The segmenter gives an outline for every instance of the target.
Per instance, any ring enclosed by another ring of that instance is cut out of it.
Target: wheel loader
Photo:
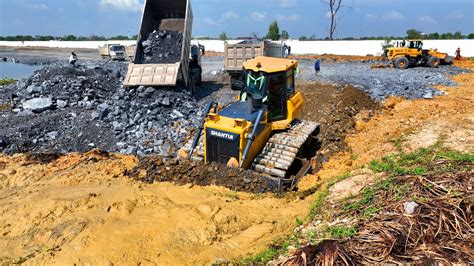
[[[310,158],[314,156],[319,128],[319,124],[297,119],[302,110],[304,100],[302,94],[295,89],[295,76],[297,72],[298,62],[293,60],[260,56],[243,63],[243,73],[245,85],[241,91],[237,101],[223,108],[213,101],[207,106],[203,120],[196,136],[187,143],[179,152],[178,157],[182,159],[192,159],[206,163],[217,162],[228,166],[254,170],[263,174],[271,184],[282,188],[295,187],[300,178],[311,170]]]
[[[411,66],[427,66],[435,68],[442,64],[450,64],[454,58],[445,53],[438,52],[437,49],[423,49],[423,42],[420,40],[410,40],[408,41],[398,42],[396,47],[392,47],[388,48],[384,51],[384,55],[386,59],[398,69],[405,69]]]

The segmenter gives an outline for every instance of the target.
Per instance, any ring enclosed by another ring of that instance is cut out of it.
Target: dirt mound
[[[208,186],[212,185],[225,187],[235,191],[239,191],[256,193],[273,192],[277,192],[279,188],[273,187],[262,178],[262,176],[253,171],[237,168],[231,168],[217,163],[203,164],[199,162],[189,161],[179,161],[176,159],[166,159],[156,156],[141,158],[139,164],[126,174],[136,180],[148,183],[161,182],[173,182],[178,185],[191,184],[203,186]]]
[[[333,85],[315,82],[298,84],[300,91],[304,94],[305,103],[303,107],[302,118],[306,120],[314,121],[321,124],[320,134],[318,138],[321,142],[321,147],[314,161],[318,168],[322,163],[327,161],[333,154],[345,150],[347,146],[344,140],[347,135],[354,129],[357,120],[361,120],[368,121],[374,113],[380,106],[365,93],[351,86],[343,85]]]
[[[374,56],[370,55],[364,56],[342,55],[325,54],[321,55],[290,55],[289,58],[299,60],[313,60],[318,59],[322,61],[323,62],[375,62],[384,60],[385,59],[381,56]]]

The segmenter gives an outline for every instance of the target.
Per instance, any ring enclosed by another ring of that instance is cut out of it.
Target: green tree
[[[458,31],[454,33],[454,39],[463,39],[464,38],[461,32],[459,31]]]
[[[407,39],[421,39],[422,37],[422,32],[419,31],[415,29],[410,29],[406,31],[407,37]]]
[[[66,35],[68,36],[64,36],[64,37],[60,39],[63,41],[76,41],[77,39],[78,38],[74,35]]]
[[[468,39],[474,39],[474,33],[470,33],[468,36]]]
[[[102,41],[106,40],[106,38],[102,36],[97,36],[93,34],[93,36],[92,34],[89,38],[90,41]]]
[[[445,39],[454,39],[454,35],[451,33],[446,33]]]
[[[110,40],[129,40],[128,36],[120,35],[112,37],[111,36]]]
[[[280,40],[280,32],[279,28],[278,23],[277,21],[274,21],[270,24],[268,32],[266,36],[266,39],[276,40]]]
[[[299,39],[299,41],[307,41],[308,39],[309,38],[305,36],[301,36]]]
[[[288,40],[290,37],[288,31],[284,30],[281,32],[281,39],[284,40]]]
[[[429,39],[436,40],[440,38],[440,37],[439,33],[432,33],[428,34],[427,38]]]
[[[223,41],[225,41],[229,39],[226,33],[227,32],[223,32],[219,35],[219,39]]]

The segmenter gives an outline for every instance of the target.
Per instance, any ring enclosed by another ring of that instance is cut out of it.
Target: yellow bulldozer
[[[392,64],[399,69],[405,69],[411,66],[427,66],[436,68],[441,64],[451,64],[453,59],[454,58],[445,53],[438,52],[438,49],[423,49],[423,42],[420,40],[410,40],[406,41],[398,42],[396,46],[385,49],[384,53],[384,57]]]
[[[239,167],[256,171],[262,173],[268,181],[280,188],[287,187],[295,187],[300,178],[311,170],[310,158],[315,155],[319,130],[319,124],[313,122],[298,120],[297,116],[301,113],[303,104],[303,95],[295,89],[295,77],[298,71],[298,61],[260,56],[243,63],[244,87],[235,102],[223,108],[213,101],[208,105],[201,125],[195,137],[188,142],[179,152],[179,159],[191,159],[207,163],[214,162],[224,164],[230,167]]]

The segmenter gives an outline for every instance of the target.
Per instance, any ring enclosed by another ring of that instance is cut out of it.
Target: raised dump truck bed
[[[193,15],[190,1],[186,0],[145,0],[140,30],[138,37],[133,63],[130,64],[126,77],[124,81],[124,86],[175,86],[180,78],[188,88],[190,79],[189,77],[190,51]],[[179,61],[172,63],[144,63],[145,59],[145,53],[143,43],[154,30],[158,31],[165,30],[178,31],[183,34],[182,42],[175,45],[180,45],[181,55]]]

